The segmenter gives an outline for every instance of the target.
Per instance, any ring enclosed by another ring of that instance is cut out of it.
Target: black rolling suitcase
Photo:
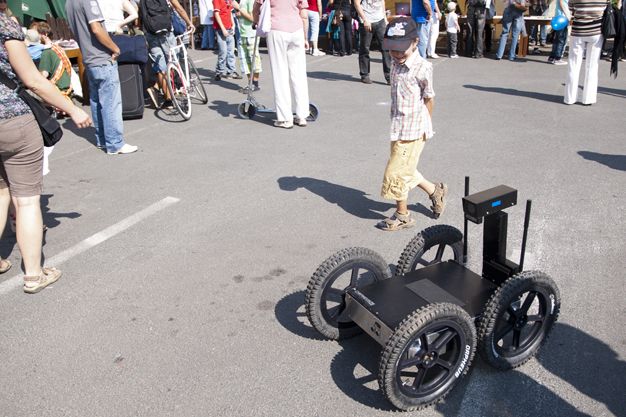
[[[121,54],[118,58],[118,68],[122,97],[122,105],[123,111],[122,115],[124,120],[142,118],[144,109],[144,79],[143,72],[145,65],[148,60],[148,54],[145,36],[112,35],[112,40],[117,44],[120,49]]]
[[[118,68],[120,83],[122,98],[122,114],[123,120],[143,118],[144,106],[144,84],[142,71],[143,65],[137,64],[119,64]]]

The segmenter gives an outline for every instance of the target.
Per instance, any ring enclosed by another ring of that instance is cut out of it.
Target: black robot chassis
[[[463,205],[465,215],[464,234],[453,226],[439,225],[429,227],[417,234],[404,249],[397,264],[395,277],[383,258],[371,249],[355,247],[342,250],[332,255],[321,264],[310,279],[306,292],[306,312],[311,325],[325,337],[335,340],[351,337],[364,331],[383,347],[379,365],[378,384],[384,395],[398,409],[409,411],[429,406],[444,398],[468,371],[477,350],[486,363],[500,370],[513,369],[531,359],[546,340],[560,312],[560,297],[558,287],[547,274],[539,271],[523,271],[523,266],[531,203],[527,201],[520,261],[518,265],[506,258],[507,213],[502,210],[517,204],[517,190],[503,185],[469,195],[469,178],[466,178]],[[466,268],[468,220],[478,224],[484,222],[482,275],[477,274]]]

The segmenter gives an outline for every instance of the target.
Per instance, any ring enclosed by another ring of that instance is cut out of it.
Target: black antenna
[[[523,265],[524,261],[528,230],[530,217],[531,207],[531,201],[529,198],[526,205],[525,217],[522,242],[520,258],[519,267],[519,272],[523,272]]]
[[[463,264],[467,264],[467,258],[468,240],[467,236],[468,232],[468,220],[466,216],[464,216],[464,220],[463,249]],[[464,195],[466,198],[469,194],[469,176],[465,176],[465,193]]]

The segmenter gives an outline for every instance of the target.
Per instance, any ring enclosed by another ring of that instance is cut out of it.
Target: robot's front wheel
[[[305,299],[306,313],[310,322],[315,329],[327,338],[337,340],[358,334],[362,331],[346,314],[345,294],[348,287],[355,287],[359,288],[391,277],[391,272],[389,267],[382,257],[375,252],[366,248],[356,247],[342,250],[329,257],[320,265],[311,278],[307,287]]]
[[[407,245],[403,251],[397,264],[396,275],[404,275],[419,268],[452,259],[462,264],[463,247],[462,242],[463,236],[461,232],[454,227],[447,225],[436,225],[427,228],[416,235]]]
[[[473,359],[476,345],[476,331],[473,321],[467,312],[457,305],[446,303],[437,303],[428,305],[414,312],[401,322],[387,343],[380,360],[379,385],[390,402],[399,409],[407,411],[420,409],[433,404],[442,399],[455,385],[461,376],[467,372]]]
[[[526,271],[515,275],[504,282],[495,292],[486,306],[478,327],[479,351],[484,360],[497,369],[506,370],[520,366],[534,356],[540,347],[547,339],[548,335],[557,319],[560,309],[560,296],[558,288],[552,279],[547,275],[538,271]]]

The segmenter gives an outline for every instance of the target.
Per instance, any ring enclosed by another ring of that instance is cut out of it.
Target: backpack
[[[601,27],[601,32],[604,39],[609,39],[615,37],[617,32],[617,23],[616,21],[618,13],[614,6],[609,2],[606,7],[603,13]]]
[[[469,7],[473,7],[475,9],[483,9],[487,7],[487,1],[485,0],[469,0],[467,3]]]
[[[469,0],[468,2],[468,6],[474,8],[481,9],[485,9],[486,7],[486,0]]]
[[[156,34],[170,31],[172,23],[171,11],[167,0],[142,0],[140,3],[142,20],[145,31],[152,34]]]

